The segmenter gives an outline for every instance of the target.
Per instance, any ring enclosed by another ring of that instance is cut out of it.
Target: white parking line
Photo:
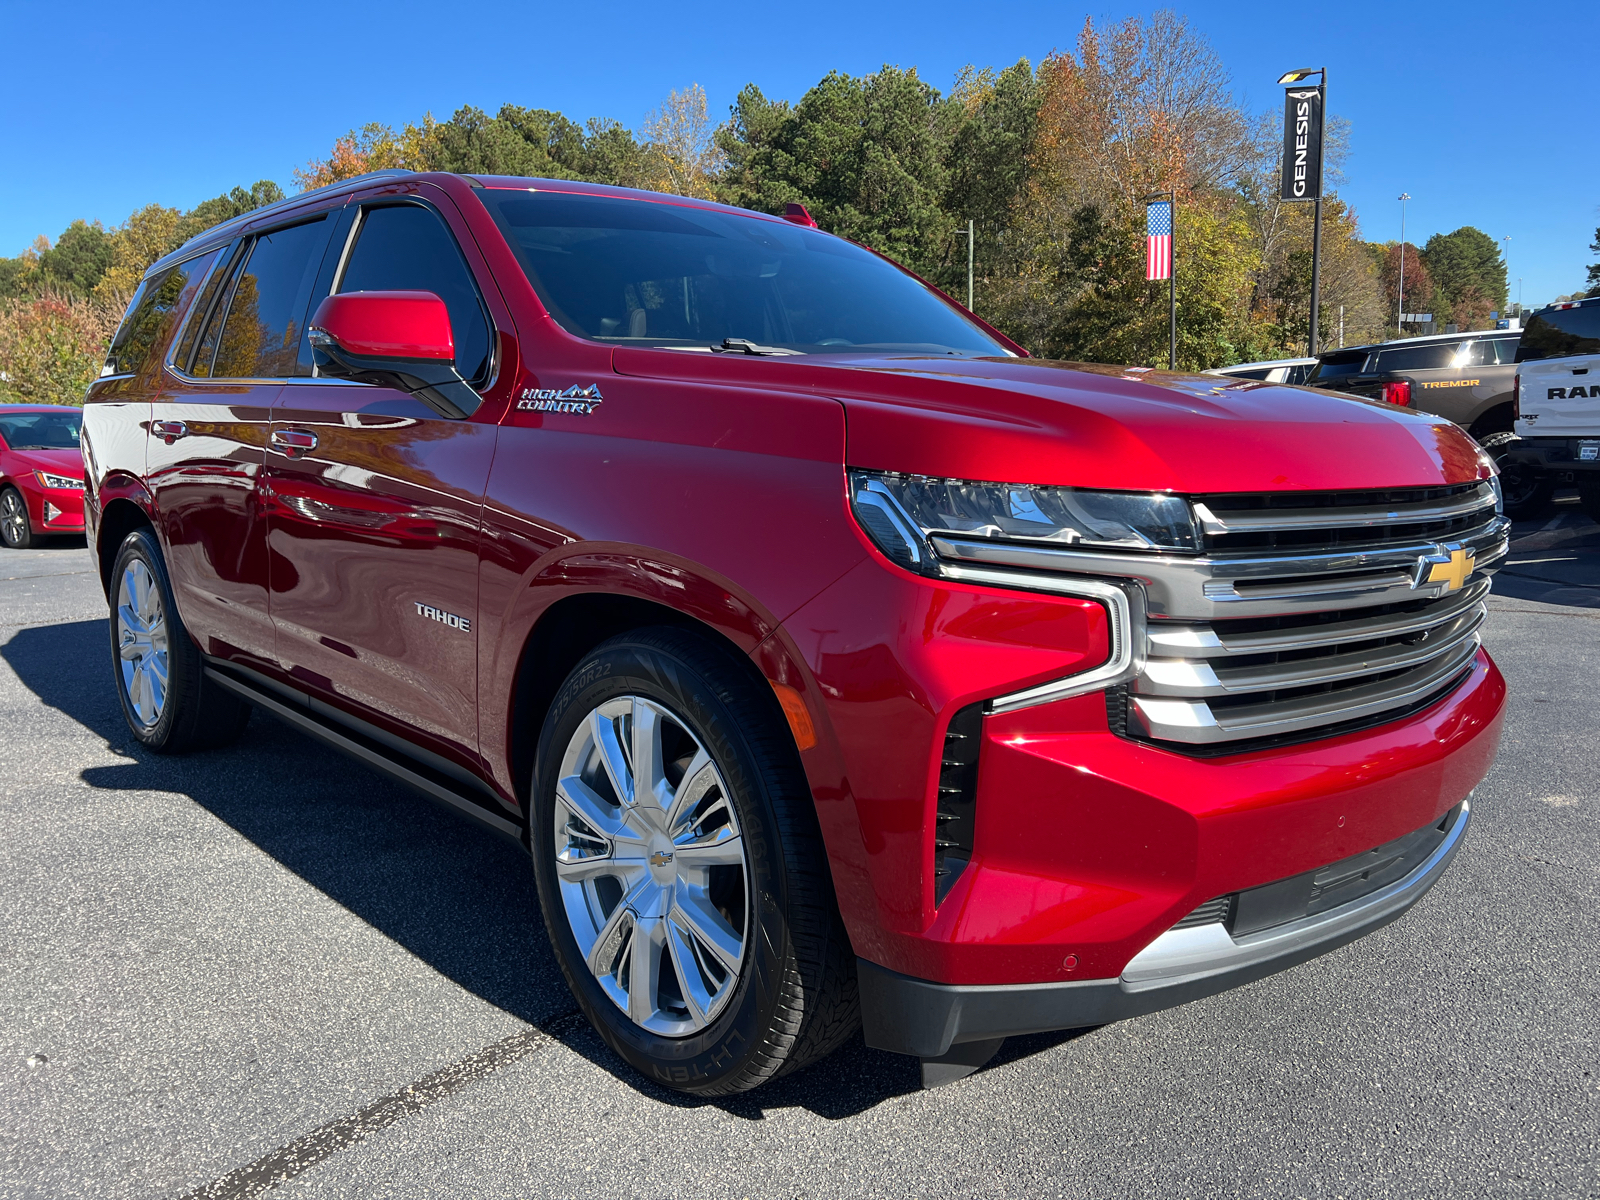
[[[1558,512],[1549,522],[1538,531],[1540,533],[1552,531],[1560,525],[1568,514],[1565,512]]]

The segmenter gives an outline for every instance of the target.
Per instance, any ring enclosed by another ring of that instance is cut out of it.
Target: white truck
[[[1523,470],[1538,473],[1546,488],[1576,483],[1583,510],[1600,523],[1600,296],[1548,306],[1533,315],[1525,327],[1517,353],[1515,443],[1503,448],[1502,464],[1512,463]]]

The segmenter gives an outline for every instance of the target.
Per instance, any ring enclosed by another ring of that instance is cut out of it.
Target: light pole
[[[967,305],[969,312],[973,311],[974,275],[974,250],[975,224],[973,219],[969,219],[968,226],[968,238]]]
[[[1404,284],[1404,267],[1406,202],[1411,198],[1408,193],[1402,192],[1399,199],[1402,204],[1402,224],[1401,228],[1399,274],[1397,313],[1397,337],[1403,333],[1403,320],[1404,306],[1403,302]]]
[[[1511,235],[1504,235],[1501,240],[1504,244],[1503,257],[1503,266],[1509,267],[1509,243],[1511,239]],[[1505,306],[1509,308],[1509,295]]]

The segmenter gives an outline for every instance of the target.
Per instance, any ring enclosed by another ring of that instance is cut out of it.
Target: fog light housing
[[[45,523],[49,524],[57,520],[63,513],[51,503],[47,500],[44,505],[44,513]]]

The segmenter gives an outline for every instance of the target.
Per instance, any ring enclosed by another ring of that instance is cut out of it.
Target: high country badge
[[[592,415],[603,399],[597,383],[586,387],[572,386],[564,390],[540,389],[524,389],[516,405],[518,411],[566,413],[580,415]]]

